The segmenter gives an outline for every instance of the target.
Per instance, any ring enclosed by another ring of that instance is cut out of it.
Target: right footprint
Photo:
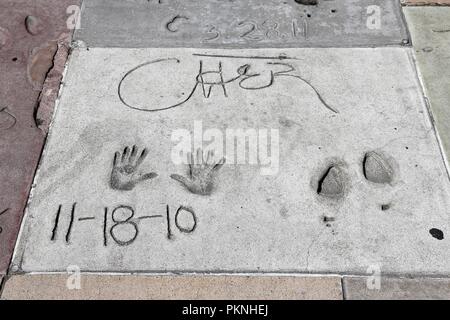
[[[374,151],[371,151],[365,154],[363,162],[363,170],[364,176],[368,181],[379,184],[389,184],[393,181],[394,175],[394,170],[387,160],[380,154]]]

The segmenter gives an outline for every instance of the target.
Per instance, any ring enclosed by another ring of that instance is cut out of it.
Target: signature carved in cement
[[[138,149],[135,145],[131,148],[125,147],[122,153],[118,152],[115,153],[113,163],[113,168],[111,174],[110,183],[111,189],[126,191],[132,190],[138,183],[155,178],[157,174],[153,172],[149,173],[143,173],[139,171],[139,167],[148,155],[148,150],[144,148],[139,154]]]
[[[212,150],[208,151],[207,155],[205,160],[202,149],[197,149],[196,159],[190,152],[187,156],[188,157],[189,169],[188,176],[186,177],[177,174],[173,174],[169,177],[179,182],[192,193],[200,195],[209,195],[213,192],[214,188],[215,177],[218,171],[223,165],[225,163],[225,159],[223,158],[217,162],[214,161],[214,154]]]
[[[131,74],[144,67],[151,65],[163,63],[181,63],[179,59],[173,58],[158,59],[141,64],[127,72],[122,78],[118,87],[118,94],[119,98],[123,104],[132,109],[141,111],[152,112],[167,110],[179,107],[188,102],[198,90],[202,93],[204,98],[208,99],[211,95],[212,89],[216,87],[223,92],[224,97],[228,98],[227,88],[235,82],[241,90],[263,90],[270,87],[276,83],[278,79],[289,79],[302,85],[306,85],[317,97],[323,107],[334,113],[339,113],[339,111],[328,103],[324,99],[315,86],[299,74],[294,65],[276,60],[293,60],[297,59],[283,56],[277,57],[252,56],[248,57],[236,56],[200,54],[192,54],[195,56],[216,59],[237,59],[258,60],[272,60],[265,63],[265,69],[258,72],[254,72],[250,64],[243,64],[237,67],[235,74],[227,77],[224,73],[222,60],[218,61],[217,70],[205,70],[202,59],[199,62],[199,70],[197,74],[194,78],[194,84],[187,97],[173,104],[160,106],[156,105],[150,107],[133,105],[127,102],[122,90],[123,84]],[[259,78],[263,83],[257,86],[248,84]],[[263,70],[270,75],[265,79],[263,75]],[[173,96],[178,96],[175,92]]]

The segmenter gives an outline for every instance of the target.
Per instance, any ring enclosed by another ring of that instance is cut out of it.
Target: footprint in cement
[[[188,153],[187,158],[189,166],[188,176],[186,177],[176,174],[172,174],[170,177],[180,183],[193,194],[204,195],[210,195],[214,189],[215,177],[220,168],[222,167],[225,162],[224,158],[220,159],[218,162],[214,161],[214,154],[212,150],[209,150],[205,159],[202,149],[197,149],[197,154],[195,160],[192,153]]]
[[[40,19],[34,16],[29,15],[29,16],[26,17],[25,22],[25,26],[28,33],[32,35],[36,35],[42,32],[44,29],[45,28],[43,24]]]
[[[368,181],[379,184],[390,184],[393,180],[394,175],[394,171],[392,167],[387,160],[383,156],[376,152],[372,151],[365,154],[363,162],[363,170],[364,176]]]
[[[362,165],[363,169],[363,173],[366,180],[377,184],[384,185],[391,184],[394,179],[394,175],[395,171],[392,165],[393,162],[379,152],[372,151],[365,153]],[[381,205],[381,211],[386,211],[391,209],[392,205],[391,203],[385,203]]]
[[[327,170],[323,173],[318,182],[317,193],[322,196],[329,198],[338,199],[342,198],[345,194],[346,188],[346,175],[342,167],[336,164],[332,164],[334,165],[329,166]]]
[[[295,0],[296,3],[306,5],[316,5],[318,4],[318,0]]]

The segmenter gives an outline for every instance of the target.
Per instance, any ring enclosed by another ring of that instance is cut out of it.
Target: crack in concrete
[[[318,240],[323,233],[324,229],[325,231],[326,229],[324,226],[323,228],[314,239],[313,239],[308,247],[307,251],[306,262],[306,270],[309,271],[309,260],[311,252],[310,251],[312,247]]]

